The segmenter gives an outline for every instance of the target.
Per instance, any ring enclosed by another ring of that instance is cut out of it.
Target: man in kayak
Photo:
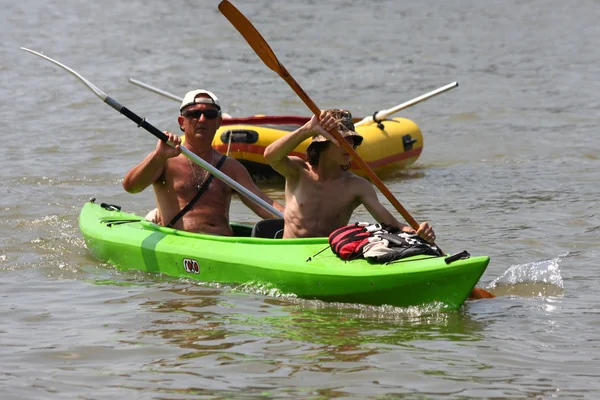
[[[171,132],[164,132],[175,146],[174,148],[159,140],[155,149],[140,163],[132,168],[124,177],[123,186],[128,193],[139,193],[152,184],[155,194],[158,210],[157,222],[163,225],[187,231],[221,235],[233,235],[229,222],[229,211],[233,189],[218,179],[212,179],[209,173],[180,153],[181,138]],[[267,196],[256,186],[245,167],[235,159],[226,157],[212,148],[213,138],[222,121],[222,114],[219,100],[212,92],[205,90],[194,90],[186,94],[180,107],[179,125],[184,134],[186,147],[192,152],[214,166],[277,209],[283,211],[284,207]],[[258,215],[264,218],[272,218],[271,214],[244,196],[240,196],[243,203]],[[181,215],[183,209],[189,210]],[[201,197],[196,196],[202,190]]]
[[[348,171],[351,161],[350,157],[328,130],[337,128],[345,140],[355,148],[359,146],[363,139],[355,130],[351,113],[345,110],[328,110],[321,113],[320,118],[314,116],[302,127],[270,144],[265,150],[264,157],[276,171],[286,178],[285,203],[283,238],[326,237],[336,229],[348,224],[353,212],[358,206],[363,205],[377,222],[384,223],[397,227],[406,232],[415,232],[411,227],[398,221],[379,201],[376,192],[369,181]],[[415,233],[432,244],[435,239],[434,231],[428,223],[424,221]],[[307,160],[288,155],[301,143],[312,136],[312,140],[307,150]]]

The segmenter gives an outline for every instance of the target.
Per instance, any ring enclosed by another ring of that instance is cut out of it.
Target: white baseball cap
[[[206,104],[211,104],[215,106],[221,111],[220,103],[216,95],[210,91],[198,89],[199,90],[195,90],[187,92],[183,99],[182,103],[180,107],[180,112],[186,107],[190,105],[199,103]],[[202,97],[197,97],[202,94],[206,95],[210,98]]]

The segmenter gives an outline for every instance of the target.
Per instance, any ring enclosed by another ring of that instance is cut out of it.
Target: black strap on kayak
[[[426,256],[428,257],[424,257],[417,259],[419,260],[415,260],[411,258],[405,258],[397,260],[389,261],[390,262],[381,263],[384,265],[389,265],[401,263],[410,262],[419,261],[432,258],[438,258],[442,256]]]
[[[376,114],[377,116],[378,111],[375,111],[372,116],[373,122],[375,122],[377,126],[380,130],[384,130],[384,126],[381,122],[385,120],[381,120],[377,119]]]
[[[446,264],[451,264],[451,263],[460,259],[466,259],[470,257],[470,254],[465,250],[463,250],[463,251],[450,256],[447,256],[444,260]]]
[[[201,196],[206,190],[212,181],[215,176],[209,173],[207,178],[201,185],[198,190],[198,193],[194,197],[171,221],[166,227],[172,228],[175,223],[184,215],[189,211],[198,200]],[[226,156],[222,156],[215,168],[219,171],[222,166],[227,158]]]
[[[309,257],[306,261],[307,262],[313,261],[312,260],[312,258],[315,257],[331,247],[330,245],[326,247],[315,254]]]
[[[101,205],[100,206],[108,211],[119,211],[121,210],[121,206],[113,204],[101,203]],[[92,202],[96,201],[95,200],[95,198],[94,198]]]
[[[141,218],[134,219],[130,218],[118,218],[116,219],[103,219],[99,222],[106,224],[109,227],[122,224],[136,222],[140,222]],[[121,206],[115,204],[101,203],[100,206],[108,211],[121,211]],[[91,197],[90,202],[95,204],[96,199]]]
[[[129,223],[139,222],[143,219],[139,218],[137,219],[119,219],[101,220],[101,224],[102,223],[106,224],[107,227],[111,227],[115,225],[119,225]]]

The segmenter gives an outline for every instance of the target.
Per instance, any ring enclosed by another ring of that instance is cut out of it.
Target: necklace
[[[187,157],[188,164],[189,164],[194,177],[194,181],[196,184],[197,189],[200,190],[201,187],[209,176],[209,172],[204,170],[200,173],[200,176],[197,175],[196,170],[197,166],[188,158]],[[210,154],[211,158],[209,163],[207,160],[208,163],[212,165],[214,154],[212,150]]]

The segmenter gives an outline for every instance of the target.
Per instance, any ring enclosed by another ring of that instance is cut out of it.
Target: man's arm
[[[232,159],[227,162],[236,162],[235,171],[235,180],[241,185],[271,205],[282,213],[284,212],[284,206],[270,198],[257,187],[245,167],[235,160]],[[245,196],[240,193],[240,198],[242,202],[256,214],[262,218],[278,218]]]
[[[175,144],[175,149],[164,142],[159,140],[154,151],[147,156],[141,163],[130,169],[125,176],[122,184],[124,189],[130,193],[139,193],[160,178],[164,170],[165,163],[168,158],[175,157],[181,153],[180,145],[181,141],[179,137],[168,132],[163,132],[169,137],[169,141]]]
[[[380,223],[384,223],[398,228],[402,231],[406,232],[417,233],[418,236],[431,243],[435,242],[435,234],[431,226],[426,222],[421,223],[419,227],[416,231],[408,225],[400,222],[380,203],[376,193],[371,183],[366,180],[361,178],[360,197],[360,201],[365,207],[376,221]]]

